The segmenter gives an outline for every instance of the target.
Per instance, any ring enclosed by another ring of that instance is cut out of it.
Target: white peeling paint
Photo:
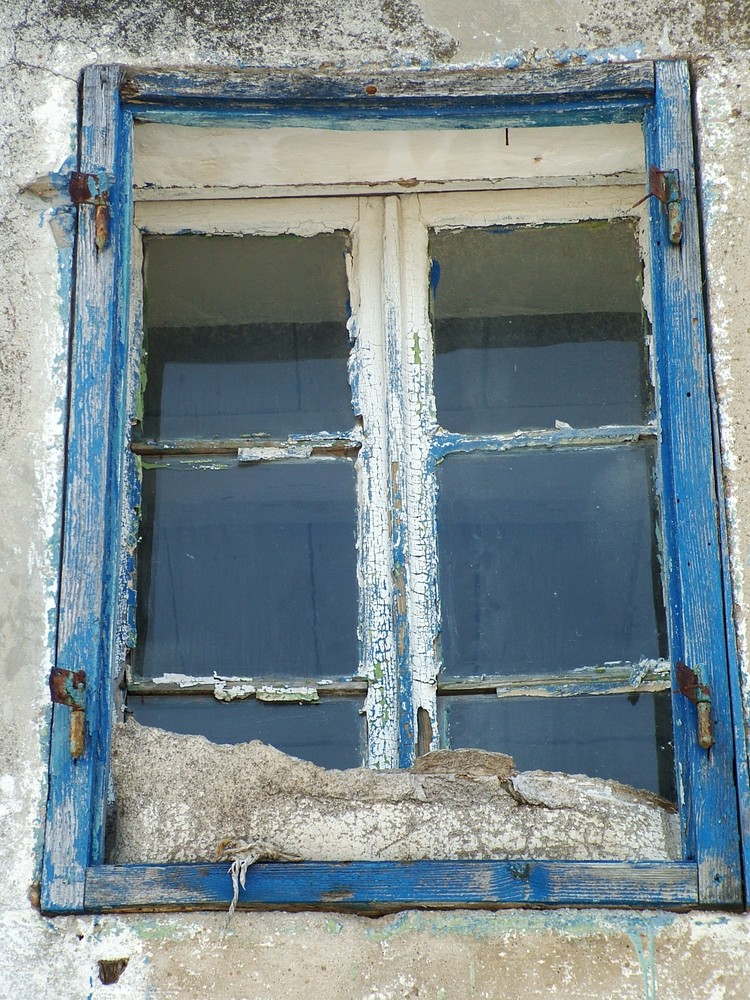
[[[360,614],[359,625],[362,653],[361,674],[369,680],[365,705],[368,739],[368,763],[373,768],[394,767],[398,759],[398,732],[396,664],[392,611],[393,583],[391,572],[391,528],[389,504],[388,436],[392,429],[386,406],[386,361],[383,258],[383,202],[377,199],[362,199],[360,218],[352,233],[352,252],[348,265],[352,314],[349,327],[353,343],[349,367],[355,413],[362,418],[362,445],[356,462],[358,507],[358,579],[360,594]]]
[[[256,700],[267,702],[319,702],[317,688],[308,686],[286,686],[282,685],[276,686],[265,685],[256,689]]]
[[[309,459],[312,454],[312,445],[291,445],[280,447],[265,447],[261,445],[257,446],[239,448],[237,454],[238,462],[243,463],[252,463],[284,459]]]
[[[217,680],[213,690],[213,695],[218,701],[227,702],[235,700],[243,700],[255,695],[257,688],[253,685],[248,683],[238,682],[234,682],[223,679]]]
[[[420,214],[420,199],[404,197],[400,198],[401,255],[399,274],[403,307],[401,354],[404,378],[400,387],[405,403],[402,455],[409,457],[405,470],[405,499],[408,530],[408,602],[410,625],[410,662],[414,681],[412,727],[418,733],[418,715],[420,708],[428,713],[432,731],[431,750],[439,746],[436,687],[439,664],[437,652],[439,625],[437,578],[437,485],[434,473],[428,471],[432,435],[437,428],[432,379],[433,342],[429,313],[429,277],[428,230]]]

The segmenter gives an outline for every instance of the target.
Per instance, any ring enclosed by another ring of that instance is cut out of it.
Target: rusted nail
[[[95,205],[95,245],[99,252],[105,249],[109,241],[110,222],[109,189],[112,183],[112,178],[105,173],[88,173],[76,171],[70,174],[69,187],[70,197],[75,205]]]
[[[85,700],[86,678],[85,670],[75,671],[54,667],[50,675],[50,690],[53,703],[66,706],[71,709],[69,727],[69,749],[72,759],[78,759],[83,755],[85,747]]]
[[[373,84],[367,84],[364,89],[365,93],[369,95],[373,95],[377,93],[377,86]]]
[[[96,204],[95,213],[95,244],[98,251],[100,252],[105,249],[109,241],[109,233],[110,219],[109,206],[106,200],[103,200]]]

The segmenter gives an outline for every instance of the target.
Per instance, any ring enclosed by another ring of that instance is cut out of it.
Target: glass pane
[[[651,486],[651,447],[643,446],[581,451],[536,452],[513,456],[483,453],[451,455],[439,466],[438,541],[442,610],[442,650],[446,676],[494,674],[555,674],[581,666],[665,655],[665,628],[655,543],[654,508]]]
[[[206,470],[165,467],[143,471],[143,542],[139,552],[139,616],[135,667],[149,677],[170,673],[205,676],[218,674],[275,678],[355,675],[358,663],[354,469],[351,461],[331,460],[280,462]]]
[[[202,237],[198,236],[152,237],[145,240],[146,330],[147,358],[143,427],[147,438],[220,437],[265,434],[275,438],[318,431],[345,431],[354,424],[347,367],[348,353],[346,257],[348,234],[339,232],[305,238],[289,236]]]
[[[626,784],[655,792],[672,801],[676,800],[674,773],[670,695],[664,694],[606,695],[557,698],[516,698],[498,699],[492,696],[448,696],[439,698],[444,744],[454,749],[470,747],[506,753],[513,756],[519,770],[549,770],[617,780]]]
[[[558,420],[575,427],[641,423],[650,409],[640,284],[641,267],[632,222],[619,221],[505,230],[470,229],[432,233],[429,250],[433,261],[433,324],[435,339],[435,387],[438,421],[451,431],[476,434],[508,432],[516,429],[553,428]]]
[[[139,723],[179,733],[202,735],[216,743],[240,743],[258,739],[286,753],[326,767],[345,768],[361,766],[363,761],[364,727],[361,699],[341,698],[324,698],[314,704],[257,702],[254,698],[222,704],[209,696],[132,696],[128,697],[128,706]]]

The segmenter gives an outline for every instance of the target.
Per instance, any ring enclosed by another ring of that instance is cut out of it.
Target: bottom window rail
[[[519,860],[444,860],[404,862],[259,862],[248,869],[245,887],[239,889],[239,908],[314,909],[375,913],[413,907],[502,907],[518,905],[691,908],[699,904],[697,865],[693,863],[631,862],[583,862]],[[224,863],[91,866],[86,874],[85,909],[93,911],[180,909],[230,909],[234,892],[228,864]]]

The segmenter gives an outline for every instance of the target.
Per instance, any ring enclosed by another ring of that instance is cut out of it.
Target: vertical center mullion
[[[390,402],[386,309],[384,293],[384,207],[382,198],[361,198],[358,222],[353,230],[349,280],[352,309],[351,329],[353,342],[350,369],[354,407],[362,422],[362,445],[357,460],[358,484],[358,550],[360,590],[359,626],[361,653],[361,673],[369,679],[365,708],[367,722],[368,766],[375,768],[393,768],[399,766],[398,669],[394,631],[392,557],[393,520],[391,513],[390,453],[389,448]]]
[[[426,228],[420,220],[417,198],[408,196],[386,198],[383,241],[383,288],[387,375],[386,395],[392,527],[391,534],[395,653],[398,683],[399,767],[410,767],[416,754],[437,745],[435,648],[437,633],[435,541],[435,478],[428,472],[434,413],[431,390],[431,344],[427,296],[429,260]]]
[[[412,713],[417,736],[417,752],[421,754],[438,747],[437,704],[436,698],[439,638],[439,606],[437,588],[437,530],[436,515],[437,489],[432,452],[435,433],[437,429],[433,388],[433,344],[429,305],[429,277],[430,269],[428,229],[421,217],[419,197],[401,196],[401,248],[402,344],[404,423],[404,453],[409,456],[405,468],[405,502],[408,580],[407,605],[409,636]]]
[[[386,370],[385,390],[391,529],[392,614],[397,678],[398,767],[409,767],[413,763],[417,736],[413,705],[408,605],[409,575],[407,516],[407,467],[410,459],[406,429],[407,417],[408,384],[404,335],[405,288],[402,206],[398,196],[390,196],[384,200],[383,253],[383,311]]]

